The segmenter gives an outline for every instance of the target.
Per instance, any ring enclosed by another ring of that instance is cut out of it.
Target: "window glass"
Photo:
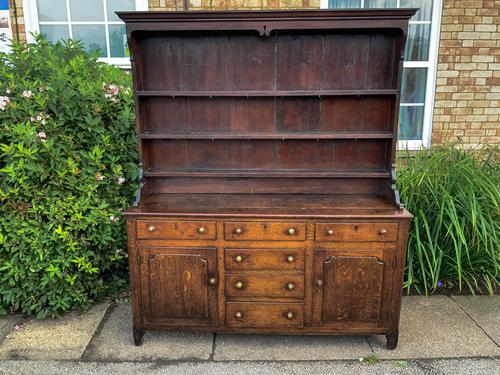
[[[400,124],[398,138],[400,140],[421,140],[422,138],[423,123],[424,113],[424,106],[423,105],[419,106],[400,106],[400,115],[399,120]]]
[[[329,7],[332,8],[357,8],[361,7],[361,0],[329,0]]]
[[[108,21],[120,21],[119,17],[115,14],[115,11],[135,10],[135,0],[107,0],[107,13]]]
[[[81,40],[84,44],[87,50],[92,51],[99,50],[99,57],[106,57],[107,54],[106,49],[106,42],[105,29],[104,25],[72,25],[73,33],[73,39],[77,40]]]
[[[38,17],[39,21],[48,21],[59,22],[68,20],[67,13],[66,0],[38,0],[37,3],[38,13]]]
[[[56,41],[62,39],[68,39],[69,37],[69,32],[68,25],[40,25],[40,34],[41,34],[48,40],[52,41]]]
[[[418,20],[431,21],[432,13],[432,0],[400,0],[400,6],[403,8],[418,8],[419,10],[413,18],[413,20]]]
[[[395,0],[365,0],[364,3],[364,7],[367,8],[396,8],[397,6],[397,1]]]
[[[404,68],[403,72],[402,87],[401,102],[406,103],[425,103],[425,94],[427,74],[427,68]]]
[[[71,21],[83,21],[87,22],[92,21],[104,21],[104,7],[103,0],[69,0],[70,7]]]
[[[127,40],[125,30],[125,25],[109,25],[109,35],[110,49],[111,57],[125,57],[129,56],[128,49]]]
[[[430,33],[431,29],[431,24],[410,24],[408,34],[409,34],[405,51],[405,59],[408,61],[427,61],[429,56]]]

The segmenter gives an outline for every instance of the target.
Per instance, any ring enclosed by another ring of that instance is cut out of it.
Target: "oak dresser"
[[[135,205],[126,212],[133,311],[133,337],[138,346],[146,329],[216,332],[311,334],[385,334],[389,349],[397,346],[402,283],[410,214],[401,206],[395,184],[395,156],[403,59],[409,19],[416,11],[412,9],[327,11],[119,12],[126,25],[133,72],[141,185]]]

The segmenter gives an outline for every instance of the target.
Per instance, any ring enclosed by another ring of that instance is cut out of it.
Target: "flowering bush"
[[[28,45],[14,44],[11,54],[0,54],[0,311],[18,311],[43,317],[56,315],[65,310],[87,308],[104,296],[118,291],[126,285],[126,238],[121,211],[131,204],[136,186],[136,145],[129,75],[119,69],[96,61],[96,56],[86,53],[80,44],[70,41],[53,45],[38,37],[36,43]]]

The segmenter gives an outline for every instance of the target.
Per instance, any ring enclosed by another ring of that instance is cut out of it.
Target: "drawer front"
[[[182,240],[212,240],[216,239],[216,227],[215,222],[203,221],[171,221],[149,220],[138,220],[136,226],[137,238],[142,239],[159,239]]]
[[[225,292],[227,297],[263,297],[304,298],[304,275],[270,274],[226,274],[225,281]]]
[[[389,242],[397,240],[398,230],[398,224],[395,223],[356,222],[358,223],[318,223],[315,227],[315,237],[316,241],[344,241],[348,242],[363,241],[374,241]]]
[[[301,249],[225,249],[225,268],[231,270],[297,270],[304,271],[305,257],[305,251]]]
[[[224,225],[224,236],[226,240],[234,240],[232,241],[245,240],[290,241],[304,241],[306,238],[306,227],[305,223],[264,222],[226,222]]]
[[[240,303],[228,302],[226,305],[226,326],[235,327],[303,327],[304,314],[303,311],[303,304],[297,303],[264,303],[246,302]]]

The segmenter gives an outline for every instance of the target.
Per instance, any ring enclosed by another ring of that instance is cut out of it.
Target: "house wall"
[[[437,77],[432,139],[433,143],[454,142],[459,141],[468,147],[476,148],[488,144],[500,144],[500,123],[499,119],[500,109],[500,1],[486,0],[443,0],[442,20]]]
[[[22,4],[22,0],[9,0],[9,9],[11,17],[11,21],[12,35],[15,40],[26,41],[26,36],[23,7]]]
[[[500,144],[500,1],[488,0],[443,0],[441,31],[432,134],[432,143],[460,142],[470,148],[480,148],[487,144]],[[320,0],[189,0],[189,10],[248,9],[267,9],[320,8]],[[13,36],[19,40],[26,41],[22,0],[9,0],[12,19]],[[149,10],[176,10],[175,0],[149,0]],[[14,14],[14,3],[17,9],[17,32]],[[178,0],[178,9],[183,10],[183,0]]]

